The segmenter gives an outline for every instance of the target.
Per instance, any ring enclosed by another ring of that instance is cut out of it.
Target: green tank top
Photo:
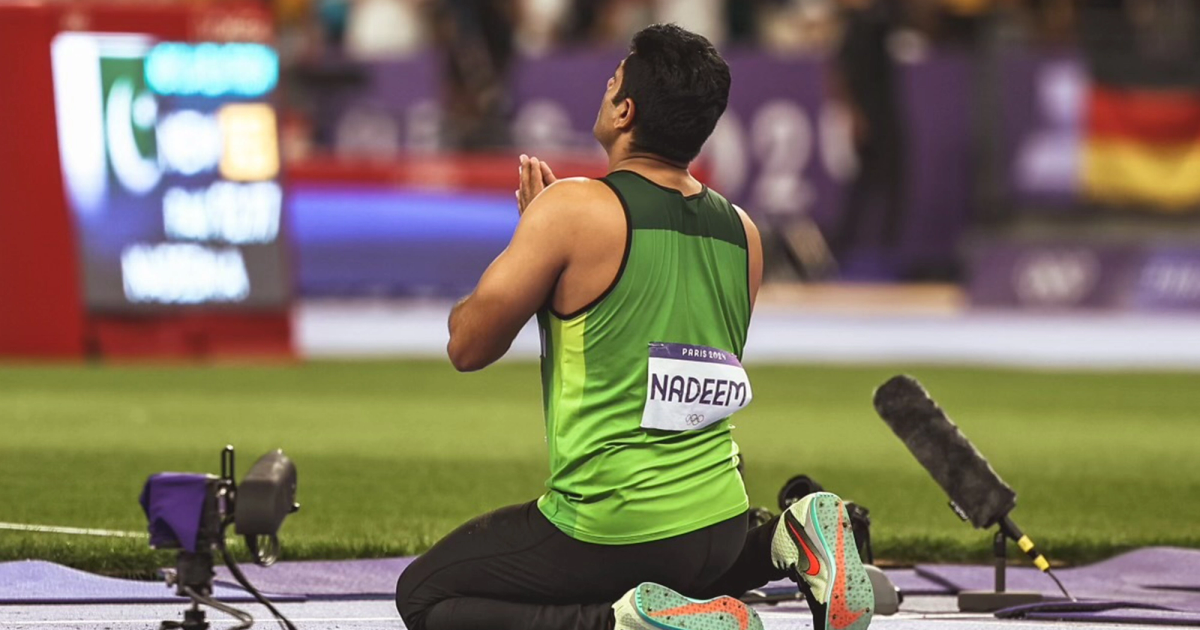
[[[578,313],[562,315],[545,308],[537,314],[542,340],[541,368],[550,471],[546,494],[537,502],[542,513],[561,530],[576,539],[597,544],[630,544],[663,539],[695,531],[747,511],[748,499],[736,467],[737,453],[728,417],[700,430],[677,432],[643,428],[643,412],[647,403],[650,345],[663,343],[702,346],[741,356],[750,319],[748,258],[745,228],[733,204],[707,188],[692,197],[658,185],[631,171],[616,171],[603,178],[623,204],[628,230],[623,264],[610,289]]]

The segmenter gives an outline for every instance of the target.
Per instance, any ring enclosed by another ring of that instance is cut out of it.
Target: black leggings
[[[770,546],[776,520],[747,532],[748,516],[744,514],[690,533],[659,541],[628,545],[599,545],[574,540],[548,521],[533,502],[501,509],[472,520],[444,538],[417,560],[399,578],[396,597],[397,609],[409,630],[610,630],[613,626],[611,604],[641,582],[656,582],[695,598],[709,598],[721,595],[737,596],[784,576],[770,561]]]

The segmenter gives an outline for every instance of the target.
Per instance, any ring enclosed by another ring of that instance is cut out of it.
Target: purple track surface
[[[173,589],[167,587],[164,582],[152,582],[118,579],[91,574],[48,562],[31,560],[0,563],[0,604],[16,605],[57,604],[161,603],[186,602],[185,598],[175,596]],[[217,599],[233,603],[253,602],[252,597],[242,589],[218,586],[213,593]],[[302,601],[304,597],[268,594],[274,601]]]

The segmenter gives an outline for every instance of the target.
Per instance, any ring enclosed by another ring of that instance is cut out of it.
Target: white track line
[[[108,537],[133,538],[146,539],[149,533],[141,532],[134,532],[113,530],[50,526],[0,522],[0,530],[21,531],[27,532]]]

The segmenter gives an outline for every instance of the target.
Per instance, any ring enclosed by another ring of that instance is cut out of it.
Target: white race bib
[[[653,342],[649,347],[648,391],[641,425],[643,428],[670,431],[691,431],[705,428],[746,407],[753,398],[748,376],[735,355],[715,348],[693,345]]]

